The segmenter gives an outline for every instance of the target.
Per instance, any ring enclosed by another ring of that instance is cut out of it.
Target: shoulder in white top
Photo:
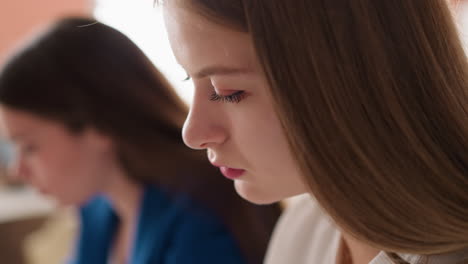
[[[341,238],[341,233],[333,222],[321,209],[313,198],[309,194],[305,194],[293,198],[293,199],[279,220],[272,237],[265,259],[265,264],[336,264],[336,260]],[[458,263],[466,263],[464,262],[459,262],[468,258],[468,249],[451,254],[427,256],[404,254],[398,254],[410,264],[435,264]],[[380,252],[369,264],[393,264],[390,258],[384,252]]]
[[[265,264],[312,264],[316,263],[325,264],[335,264],[336,260],[336,255],[340,242],[340,232],[328,218],[320,209],[313,198],[308,193],[294,198],[281,217],[274,231],[267,253],[265,260]]]

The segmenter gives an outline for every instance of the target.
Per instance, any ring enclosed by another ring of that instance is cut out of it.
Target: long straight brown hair
[[[189,196],[201,205],[210,209],[223,220],[236,239],[249,264],[261,263],[272,231],[280,212],[278,205],[264,206],[255,206],[238,197],[230,181],[226,180],[206,159],[206,153],[189,149],[184,145],[181,135],[182,126],[188,112],[186,105],[182,102],[164,77],[133,42],[117,30],[89,18],[65,18],[57,22],[21,51],[12,57],[0,73],[0,104],[18,110],[30,113],[42,118],[60,123],[74,133],[79,133],[87,127],[91,127],[108,136],[114,141],[118,158],[121,165],[131,179],[140,183],[156,185],[174,195],[180,194]]]
[[[183,5],[215,22],[250,34],[270,84],[277,111],[293,152],[313,195],[340,227],[366,243],[388,251],[421,254],[438,254],[468,248],[468,75],[466,58],[450,11],[446,0],[289,0],[177,0]]]

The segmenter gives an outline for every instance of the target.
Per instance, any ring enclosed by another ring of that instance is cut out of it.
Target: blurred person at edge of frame
[[[57,22],[32,43],[11,58],[0,74],[0,111],[1,123],[7,138],[17,145],[16,175],[42,192],[56,198],[60,203],[80,206],[80,232],[71,263],[131,263],[135,264],[216,263],[261,263],[274,225],[280,213],[278,205],[262,206],[253,205],[238,197],[231,183],[206,161],[205,153],[188,149],[181,139],[181,129],[188,110],[162,75],[127,37],[110,27],[87,18],[66,18]]]

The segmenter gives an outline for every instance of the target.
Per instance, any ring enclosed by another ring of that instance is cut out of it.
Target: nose
[[[208,98],[198,94],[196,90],[189,114],[184,124],[182,133],[184,142],[187,146],[193,149],[205,149],[219,145],[224,143],[228,137],[228,130],[226,126],[226,117],[221,109],[222,104],[218,102],[211,102]]]

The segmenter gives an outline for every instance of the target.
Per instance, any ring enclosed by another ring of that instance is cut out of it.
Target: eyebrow
[[[222,66],[210,66],[203,69],[196,73],[193,77],[196,79],[201,79],[209,76],[218,75],[232,75],[247,74],[252,72],[252,70],[248,68],[238,68]]]

